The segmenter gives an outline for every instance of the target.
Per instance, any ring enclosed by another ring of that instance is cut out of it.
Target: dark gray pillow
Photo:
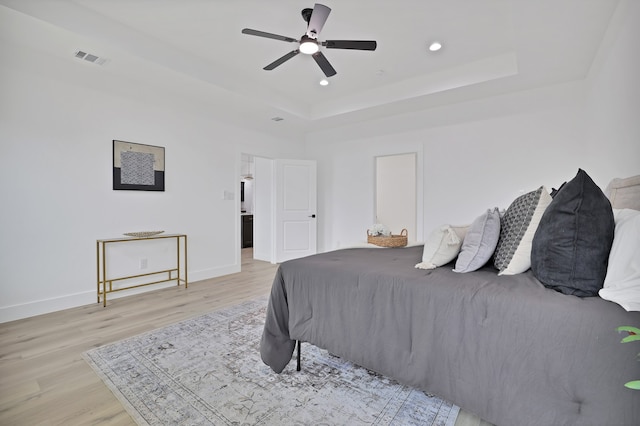
[[[570,294],[583,297],[588,296],[597,296],[599,290],[603,285],[607,270],[608,259],[614,237],[614,219],[611,204],[599,187],[592,180],[585,171],[580,168],[575,178],[565,184],[559,191],[544,213],[534,236],[532,244],[531,260],[533,273],[545,286],[566,294]]]
[[[557,194],[567,182],[565,181],[558,189],[552,188],[552,192],[551,190],[550,194],[553,199]]]

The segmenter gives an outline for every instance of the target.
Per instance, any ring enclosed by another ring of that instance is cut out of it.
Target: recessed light
[[[436,41],[434,42],[433,42],[429,45],[429,49],[431,52],[435,52],[441,49],[442,48],[442,44],[440,42]]]
[[[276,117],[271,118],[271,120],[276,122],[283,121],[284,119],[284,118],[276,116]]]
[[[330,83],[329,82],[327,79],[324,79],[320,80],[319,84],[322,86],[326,86]]]

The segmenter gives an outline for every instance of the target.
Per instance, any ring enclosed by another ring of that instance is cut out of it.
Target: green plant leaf
[[[631,381],[626,383],[624,386],[631,389],[640,390],[640,380],[634,380],[636,381]]]
[[[637,334],[638,335],[640,335],[640,328],[629,326],[621,326],[616,329],[618,332],[622,332],[624,331]]]
[[[621,343],[627,343],[633,341],[640,341],[640,335],[636,334],[638,335],[630,335],[626,337],[621,340]]]

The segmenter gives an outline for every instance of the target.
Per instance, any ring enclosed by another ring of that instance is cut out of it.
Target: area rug
[[[266,312],[267,299],[259,299],[178,323],[147,333],[90,350],[82,355],[121,402],[136,422],[142,425],[406,425],[453,426],[459,411],[458,407],[437,397],[401,384],[343,360],[309,344],[303,344],[302,371],[295,371],[295,360],[280,374],[275,374],[260,360],[259,345]]]

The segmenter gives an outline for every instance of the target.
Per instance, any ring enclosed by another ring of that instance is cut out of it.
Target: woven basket
[[[369,235],[367,230],[367,241],[368,243],[383,247],[403,247],[407,245],[407,237],[408,233],[407,229],[403,229],[399,235],[381,236],[375,236]]]

